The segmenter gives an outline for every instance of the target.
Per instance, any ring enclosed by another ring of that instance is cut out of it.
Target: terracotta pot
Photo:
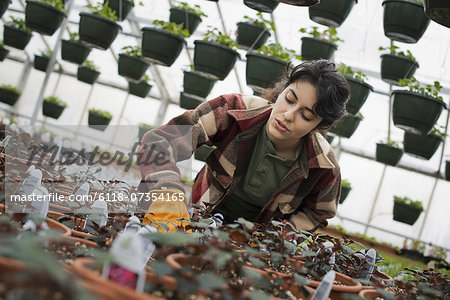
[[[374,289],[362,289],[358,294],[359,297],[365,299],[379,299],[377,298],[385,299],[385,297],[379,293]],[[393,298],[396,296],[392,295],[392,299]]]
[[[49,218],[47,218],[46,221],[50,229],[56,230],[62,232],[62,235],[67,237],[70,236],[71,232],[71,230],[66,226],[56,221]]]
[[[63,238],[68,241],[73,242],[73,243],[78,242],[85,245],[89,247],[93,247],[96,248],[100,246],[95,242],[88,240],[76,237],[70,236],[68,237]]]

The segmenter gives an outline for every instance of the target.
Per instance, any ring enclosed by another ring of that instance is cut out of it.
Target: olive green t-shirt
[[[247,169],[241,180],[237,185],[216,209],[216,211],[222,213],[227,221],[233,221],[239,217],[243,217],[250,221],[256,221],[258,215],[263,206],[269,201],[275,191],[279,186],[280,182],[298,158],[303,148],[303,142],[297,151],[295,158],[288,159],[284,159],[277,156],[272,143],[267,136],[265,124],[258,133],[256,143]]]

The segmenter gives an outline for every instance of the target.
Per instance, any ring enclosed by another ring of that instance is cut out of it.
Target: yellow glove
[[[185,219],[190,220],[190,216],[187,210],[186,204],[188,200],[184,192],[176,189],[169,189],[167,190],[154,190],[149,192],[149,198],[152,201],[147,212],[144,217],[143,223],[157,227],[158,231],[167,232],[175,232],[178,227],[184,227],[190,224],[176,219]],[[159,222],[168,226],[169,230],[164,226],[158,225]]]

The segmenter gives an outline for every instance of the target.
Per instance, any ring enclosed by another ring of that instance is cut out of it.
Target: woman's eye
[[[307,121],[311,121],[311,119],[310,119],[303,114],[302,115],[303,119],[305,119]]]
[[[286,97],[285,99],[287,103],[292,104],[293,104],[293,101],[290,100]]]

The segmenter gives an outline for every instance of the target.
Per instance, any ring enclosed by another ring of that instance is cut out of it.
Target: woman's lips
[[[275,124],[278,130],[279,129],[281,131],[288,131],[288,129],[284,126],[283,125],[281,122],[276,119],[275,120]]]

